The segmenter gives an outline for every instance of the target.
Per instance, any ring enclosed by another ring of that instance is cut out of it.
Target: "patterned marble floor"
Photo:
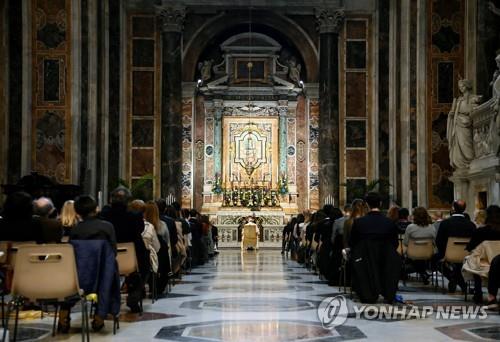
[[[184,276],[182,282],[174,287],[168,297],[152,304],[150,300],[145,301],[145,314],[140,317],[124,312],[117,336],[111,333],[111,322],[107,322],[106,327],[102,332],[91,334],[92,341],[258,341],[263,339],[267,342],[282,341],[334,341],[364,339],[375,341],[445,341],[452,340],[479,341],[500,339],[500,318],[498,313],[489,313],[486,319],[467,320],[459,319],[438,320],[432,316],[421,319],[398,320],[384,319],[357,319],[351,309],[347,322],[330,330],[323,327],[318,317],[317,307],[324,298],[339,295],[339,288],[328,286],[300,265],[283,257],[278,250],[249,251],[242,253],[238,250],[222,250],[219,256],[202,267],[195,268],[190,275]],[[463,297],[458,295],[446,295],[415,283],[410,283],[398,292],[407,301],[412,301],[416,305],[472,305],[463,301]],[[80,341],[78,332],[80,324],[79,313],[74,313],[72,323],[73,335],[59,335],[53,338],[47,336],[51,323],[50,319],[22,322],[24,331],[32,331],[31,337],[40,340],[61,340]],[[28,340],[29,333],[23,339]]]

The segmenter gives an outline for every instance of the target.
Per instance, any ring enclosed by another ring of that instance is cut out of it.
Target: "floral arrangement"
[[[216,174],[215,177],[215,179],[213,183],[212,190],[213,193],[218,195],[222,193],[223,191],[222,186],[222,182],[221,178],[219,174]]]
[[[288,192],[288,179],[285,173],[281,173],[283,174],[278,178],[278,192],[282,195],[287,194]]]

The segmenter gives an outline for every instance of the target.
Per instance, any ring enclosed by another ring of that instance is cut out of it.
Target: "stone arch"
[[[319,61],[318,50],[310,36],[295,22],[291,19],[278,14],[266,11],[259,11],[254,14],[253,23],[263,25],[278,31],[289,39],[300,53],[307,72],[307,83],[314,83],[318,81]],[[191,82],[195,80],[196,65],[208,42],[222,32],[229,29],[234,26],[249,23],[248,15],[242,12],[225,12],[216,16],[202,25],[187,43],[183,52],[183,62],[182,79],[187,82]]]

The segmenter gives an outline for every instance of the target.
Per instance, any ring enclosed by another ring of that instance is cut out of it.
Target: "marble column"
[[[322,8],[316,10],[316,17],[318,21],[320,34],[320,48],[319,93],[320,106],[319,129],[319,175],[320,205],[324,204],[324,199],[328,196],[333,196],[336,206],[339,202],[339,171],[340,167],[339,152],[339,59],[338,43],[339,33],[343,26],[344,12],[341,10],[335,10]]]
[[[8,102],[8,94],[7,90],[8,84],[8,40],[7,27],[8,29],[7,20],[7,0],[0,0],[0,159],[3,165],[0,168],[0,184],[5,184],[7,175],[7,148],[8,144],[7,131]],[[0,194],[0,200],[4,200],[3,199]]]
[[[214,145],[213,143],[214,151],[214,174],[222,178],[222,126],[223,108],[223,104],[221,100],[214,100]]]
[[[417,84],[416,93],[416,106],[417,152],[417,197],[419,206],[428,207],[429,203],[428,198],[428,162],[427,143],[428,139],[427,118],[426,84],[428,83],[426,70],[427,58],[426,50],[427,42],[427,0],[417,0],[417,44],[416,55],[417,73],[416,80]]]
[[[279,116],[279,175],[287,174],[287,125],[288,109],[288,105],[284,106],[278,106]]]
[[[402,0],[400,6],[401,26],[399,26],[401,47],[400,50],[400,70],[399,74],[400,84],[399,88],[400,106],[400,141],[398,142],[400,146],[400,155],[401,161],[400,165],[401,179],[401,206],[408,208],[412,208],[412,197],[410,179],[411,174],[410,169],[410,131],[411,111],[410,84],[411,80],[410,67],[411,58],[410,53],[410,40],[411,0]]]
[[[182,155],[182,96],[181,41],[183,24],[185,16],[185,7],[161,7],[159,10],[159,15],[161,22],[162,63],[161,118],[161,192],[162,198],[172,194],[180,203],[181,197]]]

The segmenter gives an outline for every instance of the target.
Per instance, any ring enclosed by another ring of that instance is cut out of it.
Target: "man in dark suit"
[[[114,228],[112,224],[97,217],[97,204],[93,197],[87,195],[83,195],[76,198],[74,204],[75,211],[81,220],[75,227],[70,230],[70,240],[105,240],[109,242],[116,255],[116,238]],[[58,330],[64,333],[68,333],[70,329],[70,311],[76,301],[70,300],[63,303],[59,314]],[[104,326],[104,316],[96,314],[92,322],[92,326],[95,331],[101,330]],[[106,302],[110,299],[101,297],[99,292],[100,303]],[[116,288],[116,292],[119,299],[119,281],[117,278],[118,284]],[[105,276],[101,274],[97,283],[102,282]],[[112,255],[108,256],[113,260]]]
[[[457,200],[453,202],[452,209],[452,216],[442,221],[440,224],[436,239],[436,245],[438,249],[438,259],[440,260],[444,257],[449,236],[450,237],[471,237],[476,226],[465,215],[466,203],[462,200]],[[449,279],[448,288],[449,292],[455,292],[457,284],[461,287],[462,291],[466,291],[466,285],[461,273],[462,263],[458,264],[453,264],[444,268],[444,276]]]
[[[41,228],[42,241],[45,243],[60,243],[63,235],[63,230],[62,225],[60,221],[54,218],[57,213],[53,203],[49,198],[45,197],[41,197],[33,201],[33,208],[34,214],[33,219],[38,222]]]
[[[353,288],[363,302],[372,303],[376,302],[379,295],[383,296],[386,303],[393,303],[398,285],[401,267],[401,260],[396,251],[398,244],[398,228],[395,222],[384,215],[380,210],[382,202],[381,196],[375,192],[371,192],[366,195],[365,200],[370,209],[367,215],[354,220],[349,241],[349,245],[351,248],[351,263]]]
[[[127,304],[130,308],[132,312],[140,312],[140,308],[139,303],[142,297],[143,284],[150,271],[149,253],[144,244],[142,237],[142,233],[144,230],[144,222],[142,214],[132,212],[128,210],[128,204],[131,198],[131,193],[127,188],[120,186],[111,192],[111,205],[104,207],[100,215],[102,219],[111,223],[115,227],[116,238],[118,243],[127,242],[134,242],[140,275],[135,273],[126,278],[126,282],[128,291]]]
[[[367,215],[359,218],[354,221],[349,242],[349,245],[352,249],[359,242],[366,239],[371,240],[388,240],[396,249],[398,245],[398,228],[394,222],[388,218],[379,210],[382,202],[380,195],[374,192],[370,192],[366,196],[365,200],[370,209]]]
[[[75,227],[70,230],[70,240],[108,240],[115,251],[116,251],[117,242],[114,228],[112,224],[97,217],[97,203],[91,196],[85,195],[77,197],[74,203],[75,211],[80,217],[82,221],[78,223]]]

